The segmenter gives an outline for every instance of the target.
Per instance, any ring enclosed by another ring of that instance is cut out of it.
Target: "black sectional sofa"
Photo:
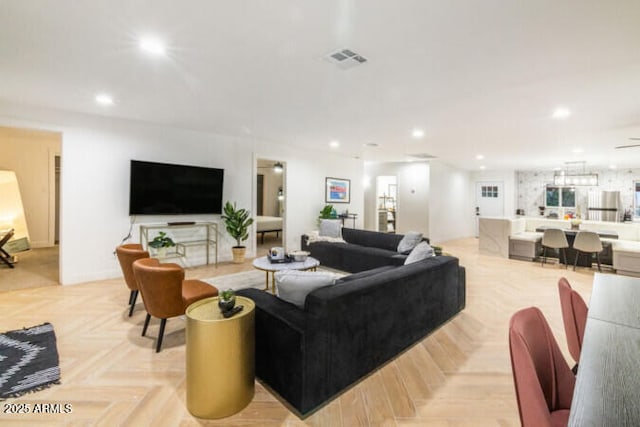
[[[343,277],[334,285],[316,289],[307,296],[304,310],[269,293],[255,289],[239,290],[238,294],[251,298],[256,304],[256,376],[267,386],[286,400],[301,417],[305,417],[348,387],[433,331],[461,311],[465,305],[465,271],[456,258],[441,255],[410,264],[396,266],[382,263],[372,269]],[[357,270],[371,262],[362,260],[357,262],[343,257],[342,266]],[[351,256],[356,257],[358,252],[352,252]]]
[[[351,273],[369,270],[378,267],[388,265],[396,266],[403,265],[407,255],[398,253],[396,248],[404,236],[400,234],[394,234],[348,228],[342,228],[342,237],[345,243],[319,241],[309,244],[307,234],[301,237],[301,250],[309,251],[311,256],[319,260],[322,265]],[[428,238],[423,238],[423,241],[429,242]]]

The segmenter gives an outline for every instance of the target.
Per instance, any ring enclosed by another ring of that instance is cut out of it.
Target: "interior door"
[[[476,225],[475,234],[477,238],[479,234],[479,217],[504,217],[504,205],[503,182],[499,181],[484,181],[482,182],[476,182]]]

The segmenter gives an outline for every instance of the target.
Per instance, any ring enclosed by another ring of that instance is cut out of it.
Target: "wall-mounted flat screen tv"
[[[224,173],[222,169],[131,160],[129,215],[160,215],[183,214],[220,214],[222,210],[222,202]]]

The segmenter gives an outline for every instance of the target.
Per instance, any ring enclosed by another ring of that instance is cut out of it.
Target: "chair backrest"
[[[588,308],[585,302],[578,292],[572,289],[567,279],[563,277],[558,280],[558,285],[563,319],[569,352],[575,361],[578,362],[580,355],[586,324],[588,312]]]
[[[573,246],[574,248],[583,252],[601,252],[603,249],[602,243],[597,233],[589,231],[579,231],[575,239]]]
[[[124,244],[116,248],[116,252],[124,277],[126,283],[130,290],[135,291],[139,290],[133,271],[133,262],[142,258],[149,258],[149,253],[139,244]]]
[[[551,412],[564,410],[568,420],[568,412],[570,408],[575,382],[575,377],[565,360],[542,312],[536,306],[517,311],[511,318],[509,329],[509,339],[512,368],[521,422],[523,427],[534,426],[552,426]]]
[[[563,230],[551,228],[552,229],[545,229],[543,234],[542,241],[542,245],[552,248],[567,248],[569,245],[565,234]]]
[[[138,260],[133,263],[133,268],[135,276],[142,294],[144,304],[148,314],[158,318],[164,319],[184,314],[185,310],[184,302],[182,296],[182,285],[185,275],[183,268],[177,264],[169,263],[165,263],[161,264],[157,258],[144,258]]]

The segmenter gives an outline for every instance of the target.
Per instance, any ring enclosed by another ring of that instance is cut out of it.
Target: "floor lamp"
[[[15,172],[0,170],[0,237],[13,228],[14,232],[13,237],[9,242],[4,245],[3,249],[9,253],[13,253],[30,250],[29,235],[17,179]]]

